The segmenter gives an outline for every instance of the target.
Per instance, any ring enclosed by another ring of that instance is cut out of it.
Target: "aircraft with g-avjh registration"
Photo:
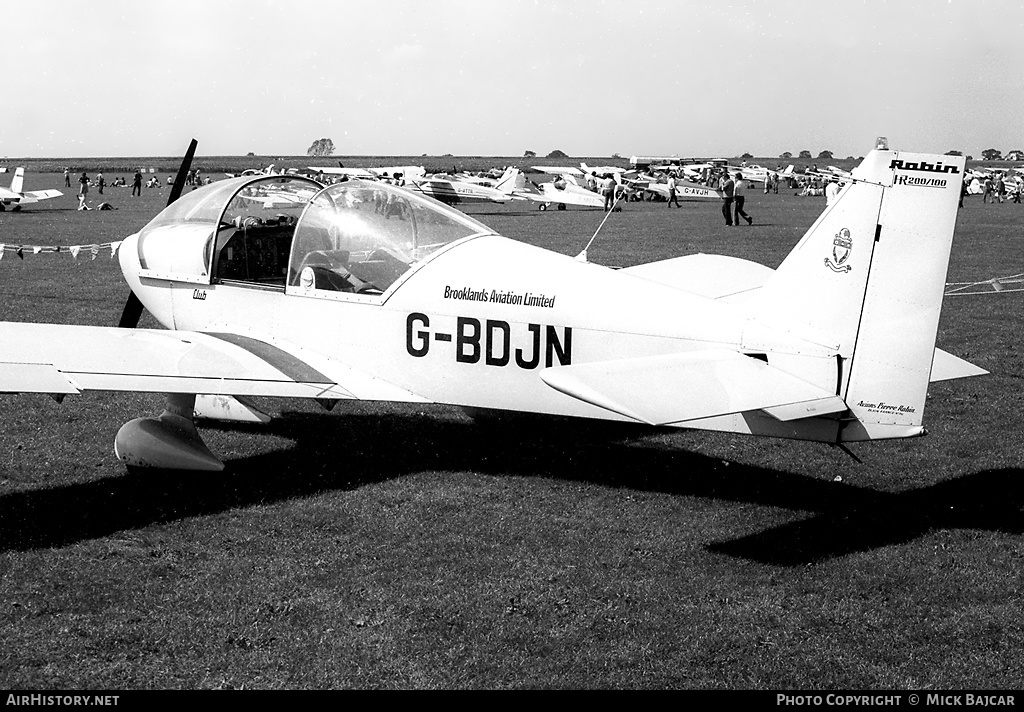
[[[853,173],[850,184],[822,214],[777,269],[734,257],[697,254],[621,269],[604,267],[503,237],[479,222],[423,195],[384,183],[350,180],[326,187],[296,174],[226,179],[180,195],[195,141],[178,173],[168,207],[119,246],[119,261],[130,292],[118,327],[0,322],[0,392],[37,392],[60,397],[92,391],[166,392],[166,410],[158,417],[127,422],[115,437],[115,455],[131,468],[219,470],[225,465],[203,444],[195,418],[266,419],[245,398],[253,396],[314,399],[327,407],[349,399],[427,403],[732,432],[834,444],[922,435],[928,383],[985,372],[935,346],[964,162],[964,158],[890,151],[882,141]],[[136,328],[145,307],[164,329]]]

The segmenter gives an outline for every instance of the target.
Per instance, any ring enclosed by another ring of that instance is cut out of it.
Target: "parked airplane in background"
[[[538,184],[528,180],[517,168],[512,179],[515,186],[513,197],[538,203],[538,208],[543,211],[556,204],[558,210],[564,210],[568,206],[583,207],[603,209],[605,205],[604,197],[580,184],[581,177],[571,174],[556,174],[556,179]]]
[[[315,399],[327,408],[347,398],[442,404],[762,435],[835,444],[921,435],[929,382],[985,372],[934,347],[965,159],[876,149],[867,155],[847,187],[776,270],[740,258],[697,254],[616,270],[508,239],[452,208],[386,183],[349,180],[325,188],[301,176],[257,176],[223,180],[180,196],[189,161],[183,162],[167,208],[119,246],[120,265],[131,290],[119,327],[0,322],[0,392],[36,392],[60,396],[94,390],[168,393],[166,410],[160,417],[135,419],[122,427],[115,440],[115,455],[131,467],[220,470],[224,465],[204,444],[193,420],[197,406],[219,417],[261,415],[233,397],[260,396]],[[267,209],[253,196],[287,193],[296,201]],[[166,330],[136,328],[144,305]]]
[[[839,168],[835,166],[828,166],[817,171],[809,170],[805,171],[805,175],[816,176],[820,178],[837,180],[844,183],[849,181],[852,176],[851,172]]]
[[[578,168],[565,166],[531,166],[532,170],[543,173],[553,175],[566,175],[577,176],[577,177],[585,175],[583,171]]]
[[[424,178],[427,174],[423,166],[388,166],[386,167],[376,167],[367,169],[377,178],[392,177],[399,176],[407,180]]]
[[[462,181],[444,174],[438,174],[421,178],[414,177],[405,181],[404,187],[450,205],[466,202],[490,202],[503,203],[511,200],[515,185],[514,168],[508,167],[493,187],[471,182]]]
[[[349,178],[368,179],[392,178],[396,176],[401,176],[406,179],[422,178],[427,174],[422,166],[394,166],[363,168],[349,168],[342,166],[339,161],[339,166],[335,167],[327,166],[309,166],[308,170],[312,172],[327,175],[342,175]]]
[[[678,200],[693,200],[722,199],[725,195],[715,188],[702,184],[683,179],[676,179],[675,192]],[[651,193],[665,200],[669,200],[671,196],[667,181],[647,179],[648,180],[639,179],[628,182],[636,189]]]
[[[782,171],[766,168],[755,164],[744,166],[734,166],[730,165],[725,167],[732,177],[738,172],[742,174],[744,180],[751,181],[757,183],[764,183],[769,173],[775,173],[781,182],[794,175],[794,167],[792,164]]]
[[[10,206],[12,211],[19,211],[23,205],[34,203],[63,195],[61,191],[53,189],[32,191],[23,191],[24,175],[25,171],[24,167],[17,167],[9,189],[0,187],[0,213]]]
[[[593,174],[598,176],[611,175],[615,176],[632,175],[636,173],[634,169],[629,169],[613,166],[588,166],[585,162],[580,162],[580,168],[583,173],[589,175]]]
[[[361,168],[345,168],[339,161],[339,166],[335,167],[329,166],[307,166],[308,170],[315,173],[327,175],[338,175],[356,179],[375,179],[376,177],[371,171]]]
[[[232,178],[243,176],[272,175],[275,173],[273,169],[275,164],[271,164],[265,168],[255,169],[248,169],[244,170],[239,173],[225,173],[225,177]]]

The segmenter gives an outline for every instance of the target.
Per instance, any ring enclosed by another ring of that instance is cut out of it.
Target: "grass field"
[[[279,417],[265,428],[203,428],[204,439],[228,466],[220,475],[128,476],[112,454],[113,437],[123,421],[160,412],[161,396],[93,395],[56,402],[40,396],[0,396],[0,667],[0,688],[470,688],[1019,689],[1024,683],[1024,556],[1020,421],[1024,365],[1016,339],[1024,293],[946,298],[937,345],[992,371],[990,376],[932,385],[922,439],[853,445],[860,462],[829,446],[707,433],[594,424],[475,423],[457,409],[365,403],[324,412],[301,401],[264,402]],[[747,193],[754,226],[726,229],[715,203],[631,204],[611,217],[589,251],[590,261],[623,266],[694,252],[723,253],[776,266],[824,208],[824,199]],[[22,261],[9,252],[0,263],[0,319],[116,325],[127,290],[110,255],[27,254]],[[73,194],[0,216],[0,243],[77,245],[117,240],[142,226],[165,203],[166,187],[131,199],[128,188],[106,189],[115,211],[78,212]],[[959,216],[948,280],[965,281],[1023,272],[1024,205],[986,205],[971,197]],[[465,210],[508,236],[568,254],[580,252],[604,213],[478,205]],[[29,173],[26,188],[60,187],[56,173]]]

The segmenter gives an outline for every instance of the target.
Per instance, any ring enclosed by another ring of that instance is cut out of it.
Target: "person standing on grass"
[[[670,172],[668,176],[668,180],[667,184],[669,195],[668,207],[670,208],[674,204],[677,208],[681,207],[679,203],[677,194],[676,193],[676,180],[674,172]]]
[[[839,184],[835,178],[829,178],[825,188],[826,206],[830,205],[834,202],[838,195],[840,188]]]
[[[720,190],[723,194],[723,202],[722,211],[727,226],[733,226],[732,208],[734,200],[734,196],[735,184],[726,171],[723,175],[720,181]]]
[[[80,192],[79,194],[80,202],[77,210],[83,210],[88,209],[87,203],[87,199],[89,184],[89,179],[86,172],[83,172],[80,177],[78,182],[80,183]]]
[[[606,212],[612,210],[614,203],[615,181],[611,174],[606,174],[602,183],[602,193],[604,197],[604,209]]]
[[[64,171],[65,187],[71,187],[70,178],[70,171],[69,167],[65,167]]]
[[[752,225],[752,218],[744,211],[745,193],[745,187],[741,171],[735,174],[735,182],[733,191],[735,212],[735,224],[740,225],[739,221],[742,216],[746,220],[748,225]]]
[[[141,198],[142,176],[141,171],[136,170],[133,178],[132,191],[132,196],[139,195]]]

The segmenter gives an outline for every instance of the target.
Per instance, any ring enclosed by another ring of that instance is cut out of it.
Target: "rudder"
[[[25,171],[24,167],[17,167],[11,184],[11,191],[20,194],[23,192],[24,173]]]
[[[839,363],[833,386],[847,404],[850,414],[842,420],[835,439],[841,442],[920,435],[924,409],[964,167],[964,157],[873,150],[853,173],[853,180],[827,208],[762,289],[755,308],[761,320],[836,349]],[[815,383],[828,378],[829,370],[820,368],[811,376],[809,359],[784,355],[772,362]]]
[[[844,441],[899,437],[923,434],[923,413],[933,360],[937,332],[965,164],[964,157],[888,152],[883,165],[888,183],[882,201],[871,272],[845,398],[853,417],[839,433]]]

